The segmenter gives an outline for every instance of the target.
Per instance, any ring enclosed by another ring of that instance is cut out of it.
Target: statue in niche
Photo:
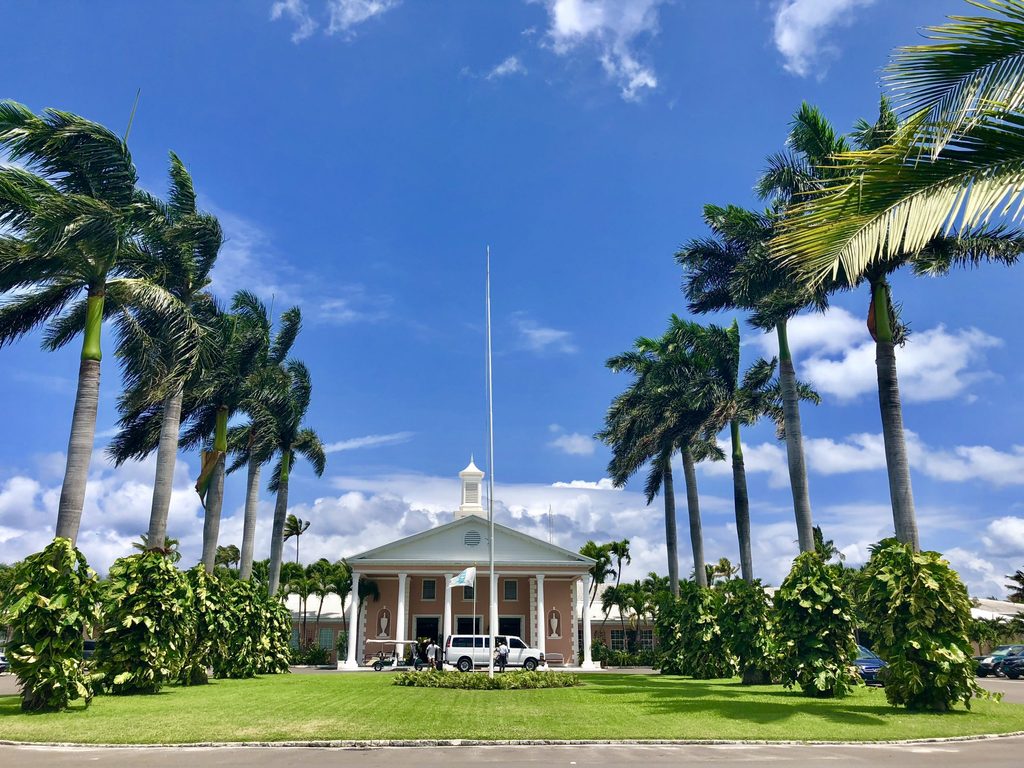
[[[387,608],[383,608],[378,614],[378,632],[377,637],[379,639],[388,637],[388,630],[390,623],[390,613]]]
[[[560,615],[558,611],[553,608],[548,614],[548,626],[550,634],[548,636],[549,639],[560,639]]]

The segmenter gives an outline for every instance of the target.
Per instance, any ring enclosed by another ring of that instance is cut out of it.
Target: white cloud
[[[328,0],[329,22],[327,30],[328,35],[339,33],[347,37],[351,37],[353,28],[387,12],[398,6],[400,0]]]
[[[1016,558],[1018,560],[1024,557],[1024,518],[1013,516],[1004,516],[990,522],[986,528],[986,532],[982,540],[988,550],[994,554]]]
[[[24,370],[15,370],[10,373],[10,379],[29,385],[32,389],[45,391],[58,394],[66,394],[75,392],[75,382],[64,376],[52,374],[45,374],[37,372]]]
[[[327,444],[323,447],[326,454],[367,448],[373,448],[408,443],[416,433],[408,431],[395,433],[378,435],[369,435]]]
[[[299,43],[312,35],[317,27],[317,23],[312,17],[304,0],[279,0],[271,6],[271,20],[275,21],[286,17],[295,22],[296,28],[291,37],[292,43]]]
[[[527,71],[518,58],[514,55],[508,57],[489,71],[484,79],[492,80],[506,77],[517,74],[525,75]]]
[[[548,443],[549,446],[569,455],[589,456],[594,454],[599,441],[591,437],[580,433],[572,433],[560,435]]]
[[[599,60],[607,75],[619,85],[622,98],[628,101],[638,100],[645,89],[657,88],[657,77],[652,67],[640,61],[635,51],[639,38],[656,34],[658,27],[658,8],[667,0],[538,0],[544,3],[549,13],[548,35],[553,49],[558,55],[565,55],[583,45],[596,45]]]
[[[1015,445],[1004,451],[985,445],[961,446],[945,449],[927,445],[914,431],[906,430],[904,434],[911,468],[917,473],[944,482],[980,481],[992,486],[1024,485],[1024,445]],[[803,442],[808,469],[823,476],[868,471],[883,471],[886,467],[883,437],[881,433],[855,433],[841,439],[805,437]],[[771,487],[788,486],[788,469],[784,445],[775,441],[743,446],[746,473],[768,473]],[[731,462],[700,464],[706,474],[722,476],[731,474]],[[730,443],[726,440],[722,445],[728,456]]]
[[[518,314],[513,317],[513,324],[518,332],[520,347],[529,351],[541,353],[553,352],[557,353],[574,354],[579,350],[574,343],[572,333],[568,331],[543,326]]]
[[[878,392],[874,345],[863,322],[844,309],[834,308],[824,315],[803,315],[792,320],[789,327],[790,348],[797,361],[797,375],[812,384],[822,395],[830,395],[841,401],[850,401],[861,396]],[[896,349],[896,355],[901,397],[908,402],[923,402],[947,399],[969,394],[965,391],[973,384],[992,375],[985,367],[986,350],[1001,346],[1001,340],[973,327],[950,332],[941,324],[934,328],[910,334],[906,345]],[[768,354],[777,354],[776,335],[772,333],[756,337],[753,342]]]
[[[839,54],[839,48],[826,37],[833,28],[852,24],[855,10],[871,5],[875,0],[782,0],[776,10],[774,22],[774,41],[777,49],[784,56],[784,68],[794,74],[805,77],[817,71],[819,78],[824,77],[826,62]]]
[[[355,284],[350,286],[335,286],[342,295],[325,298],[319,303],[314,318],[321,322],[336,325],[346,325],[359,322],[378,322],[388,318],[393,301],[392,297],[385,295],[372,295],[361,285]]]
[[[616,487],[610,478],[602,478],[597,481],[574,480],[567,482],[559,481],[552,484],[553,488],[574,488],[592,490],[600,490],[621,491],[622,489]]]

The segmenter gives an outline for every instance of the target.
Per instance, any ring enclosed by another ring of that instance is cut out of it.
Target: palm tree
[[[735,320],[728,329],[716,325],[702,326],[673,317],[673,326],[670,331],[673,341],[692,355],[697,373],[689,390],[695,406],[710,414],[707,424],[711,434],[728,427],[730,431],[736,523],[739,545],[742,577],[749,582],[754,579],[751,550],[749,504],[741,439],[741,427],[752,425],[766,415],[779,424],[783,422],[780,387],[775,379],[776,360],[758,359],[740,378],[740,337],[738,325]],[[798,393],[802,399],[816,399],[817,395],[805,385],[798,384]]]
[[[600,585],[604,584],[606,580],[616,574],[611,562],[611,551],[609,543],[600,545],[589,539],[579,550],[580,554],[595,561],[589,571],[592,581],[591,591],[589,595],[589,604],[592,605],[597,595]]]
[[[631,564],[630,543],[629,539],[624,539],[620,541],[614,541],[609,544],[609,552],[610,556],[614,557],[616,562],[616,587],[621,581],[623,562],[627,564]]]
[[[339,560],[334,563],[334,575],[333,579],[334,589],[334,593],[338,595],[342,612],[343,630],[347,635],[348,630],[347,623],[347,615],[345,609],[345,603],[351,594],[352,584],[352,576],[351,569],[345,560]]]
[[[602,607],[606,622],[612,608],[618,609],[620,617],[620,622],[624,639],[626,636],[626,617],[630,604],[631,595],[628,588],[629,584],[623,585],[618,584],[608,587],[602,594]]]
[[[138,196],[148,212],[143,227],[142,250],[150,261],[155,281],[178,299],[181,324],[194,329],[190,334],[175,333],[163,317],[144,311],[131,312],[130,322],[123,322],[124,331],[118,354],[122,361],[128,390],[120,399],[120,431],[107,450],[118,466],[128,459],[142,459],[156,449],[157,457],[148,536],[149,544],[158,549],[163,547],[171,498],[185,384],[196,369],[186,363],[195,359],[207,337],[205,324],[214,314],[214,299],[206,289],[222,240],[218,219],[198,211],[192,178],[179,158],[171,152],[170,176],[171,188],[167,204],[141,192]],[[207,343],[206,355],[217,354]],[[159,432],[153,429],[159,420]]]
[[[736,566],[734,566],[728,558],[722,556],[717,563],[707,565],[707,573],[708,581],[712,584],[720,583],[731,579],[741,570]]]
[[[45,324],[44,347],[55,350],[82,332],[83,338],[77,389],[55,535],[77,541],[94,439],[100,380],[102,321],[128,306],[160,314],[176,308],[176,299],[137,269],[145,260],[137,242],[143,213],[136,194],[137,175],[126,142],[102,126],[67,112],[46,109],[41,117],[14,101],[0,101],[0,147],[11,159],[24,161],[32,171],[10,166],[0,167],[0,229],[8,232],[0,236],[0,295],[7,295],[0,309],[0,347]]]
[[[314,582],[313,594],[319,598],[315,624],[315,635],[319,640],[319,628],[324,600],[328,594],[338,594],[341,600],[342,613],[344,617],[344,600],[351,590],[351,573],[346,563],[339,561],[333,564],[325,558],[321,558],[307,567],[306,572]]]
[[[1018,568],[1014,574],[1006,577],[1013,583],[1005,586],[1010,591],[1007,599],[1012,602],[1019,603],[1024,603],[1024,570]]]
[[[217,546],[215,562],[216,565],[228,566],[237,565],[240,559],[240,553],[239,548],[235,545]]]
[[[310,403],[312,385],[308,370],[300,361],[291,360],[286,363],[287,385],[279,392],[282,403],[275,414],[274,435],[274,445],[278,458],[271,481],[268,487],[270,492],[277,494],[272,532],[269,583],[269,591],[272,596],[277,592],[281,567],[285,525],[286,521],[290,470],[296,455],[301,455],[309,461],[318,477],[322,475],[326,464],[326,457],[321,440],[314,430],[302,425]]]
[[[132,543],[132,548],[141,552],[156,552],[168,558],[171,562],[175,563],[179,562],[181,558],[181,554],[179,550],[179,540],[171,537],[165,537],[162,547],[154,547],[149,540],[148,534],[140,534],[140,541]]]
[[[316,592],[319,586],[319,581],[316,573],[303,568],[296,563],[295,573],[288,574],[289,578],[284,583],[284,589],[287,594],[294,594],[298,596],[302,613],[302,620],[301,645],[305,646],[307,642],[307,620],[308,614],[307,607],[309,597]]]
[[[287,517],[284,530],[284,541],[294,537],[296,542],[296,557],[295,562],[299,564],[299,542],[300,538],[308,529],[310,525],[310,521],[305,521],[297,517],[293,514],[289,514]]]
[[[807,199],[832,171],[821,168],[828,158],[849,148],[844,137],[838,136],[818,110],[804,103],[793,119],[786,152],[772,155],[757,187],[760,196],[772,199],[774,211],[759,213],[736,207],[704,206],[704,219],[713,237],[691,240],[675,256],[685,272],[684,291],[691,311],[701,314],[715,311],[741,309],[751,312],[750,323],[765,332],[775,329],[779,348],[779,379],[782,396],[789,473],[800,552],[813,550],[813,525],[802,436],[797,380],[788,338],[788,321],[806,308],[826,309],[830,283],[807,288],[790,272],[774,263],[768,245],[774,234],[779,212],[794,199]]]
[[[229,445],[235,455],[235,460],[227,470],[229,474],[243,466],[247,466],[246,497],[244,511],[240,574],[242,581],[251,577],[255,542],[255,531],[259,500],[259,486],[262,467],[273,456],[273,411],[276,404],[268,394],[273,391],[265,384],[286,375],[283,367],[301,328],[301,311],[296,305],[281,314],[278,330],[271,339],[272,320],[265,304],[251,292],[241,291],[235,297],[232,308],[261,338],[251,376],[250,392],[244,405],[250,419],[247,425],[233,428],[229,433]]]
[[[180,441],[183,447],[203,446],[201,471],[195,487],[205,507],[202,563],[210,573],[213,569],[219,532],[228,441],[228,421],[235,414],[246,409],[250,401],[275,397],[277,381],[260,381],[262,389],[254,393],[253,374],[264,339],[261,329],[252,325],[245,314],[225,313],[218,310],[210,321],[211,341],[220,353],[198,369],[186,387],[183,410],[189,424]]]
[[[672,316],[669,333],[659,339],[637,338],[632,350],[609,359],[605,364],[613,371],[628,371],[636,377],[630,386],[614,400],[605,419],[605,428],[596,435],[614,449],[608,471],[615,485],[620,487],[645,464],[650,465],[645,491],[648,505],[663,490],[669,578],[674,594],[678,594],[678,562],[674,486],[671,460],[676,451],[682,451],[687,490],[691,543],[698,583],[703,573],[703,546],[694,460],[714,458],[719,451],[713,440],[702,436],[710,413],[693,408],[689,388],[694,372],[694,363],[684,348],[673,342],[670,328],[679,319]]]
[[[913,127],[900,126],[887,98],[882,98],[876,123],[859,122],[853,134],[860,151],[841,153],[826,161],[834,170],[831,182],[810,199],[790,207],[771,246],[783,269],[795,270],[806,285],[819,287],[825,282],[852,287],[867,282],[870,292],[867,326],[876,346],[876,369],[881,420],[896,538],[919,549],[919,539],[904,429],[895,353],[895,348],[905,342],[906,332],[891,294],[888,274],[908,264],[919,272],[944,273],[954,266],[975,265],[987,260],[1013,264],[1024,249],[1024,233],[999,227],[986,228],[965,215],[956,238],[931,233],[921,241],[919,231],[898,231],[894,222],[887,222],[884,236],[872,242],[869,255],[846,253],[841,245],[851,219],[861,228],[859,237],[873,238],[878,233],[860,217],[861,207],[871,208],[863,193],[874,183],[870,165],[879,153],[892,152]],[[902,186],[917,173],[906,168],[887,182],[889,191]],[[919,216],[913,206],[902,209],[899,220],[904,223]],[[928,207],[927,201],[919,199],[916,203]],[[977,185],[970,194],[981,194]],[[926,226],[920,220],[911,226]]]

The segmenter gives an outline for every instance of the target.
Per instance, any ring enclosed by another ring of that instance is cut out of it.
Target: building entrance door
[[[519,617],[499,617],[497,634],[506,636],[510,635],[520,637],[522,637],[521,631],[522,629],[522,619]]]
[[[424,637],[432,639],[441,646],[443,639],[440,632],[440,617],[415,617],[415,637],[411,639],[417,640]]]

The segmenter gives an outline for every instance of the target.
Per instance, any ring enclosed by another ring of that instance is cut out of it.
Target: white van
[[[456,667],[459,671],[468,672],[475,667],[486,667],[490,661],[489,637],[480,635],[451,635],[446,640],[444,658],[445,663]],[[499,635],[495,639],[496,648],[505,640],[509,648],[508,666],[519,667],[532,672],[544,661],[543,656],[538,649],[527,646],[519,637]]]

